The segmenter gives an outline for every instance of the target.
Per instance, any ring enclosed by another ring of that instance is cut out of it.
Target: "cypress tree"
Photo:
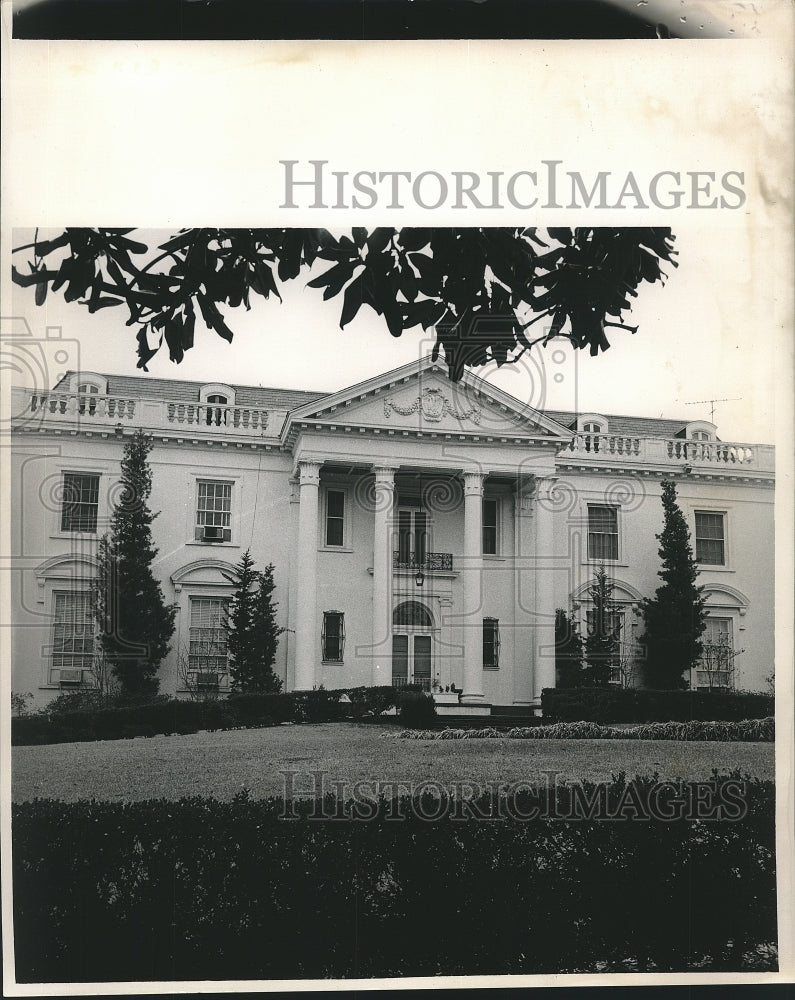
[[[656,536],[660,543],[658,552],[663,566],[657,573],[663,582],[652,599],[645,599],[641,607],[645,622],[645,633],[641,640],[646,659],[645,678],[647,686],[666,689],[687,687],[691,670],[696,666],[702,651],[700,638],[705,628],[705,603],[702,587],[697,584],[698,567],[693,555],[688,526],[678,505],[675,483],[666,480],[662,485],[662,498],[664,521],[662,533]]]
[[[556,687],[563,688],[576,687],[583,682],[583,641],[578,629],[576,620],[563,609],[557,609],[555,619],[556,682]]]
[[[100,651],[119,684],[121,697],[130,701],[155,697],[159,687],[157,672],[169,649],[169,643],[174,631],[175,606],[166,605],[161,588],[151,568],[158,551],[152,543],[151,525],[157,515],[149,509],[152,481],[148,457],[152,447],[152,440],[140,429],[127,441],[121,463],[120,494],[112,512],[110,532],[100,539],[98,551],[98,573],[93,595]]]
[[[261,572],[256,570],[249,550],[245,550],[232,576],[226,577],[235,589],[227,613],[228,649],[230,660],[230,676],[234,692],[278,693],[283,684],[273,670],[279,638],[284,629],[276,625],[276,603],[271,599],[274,589],[273,566],[269,565]]]

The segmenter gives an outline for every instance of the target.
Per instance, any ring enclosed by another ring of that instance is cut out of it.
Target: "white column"
[[[554,627],[555,617],[554,564],[555,547],[554,542],[553,499],[550,495],[555,483],[555,477],[546,477],[538,479],[535,500],[535,557],[537,561],[535,588],[536,606],[535,610],[534,675],[534,700],[540,702],[542,689],[555,686],[555,638]]]
[[[482,517],[483,473],[478,471],[464,471],[464,554],[462,570],[463,580],[464,678],[461,703],[476,703],[483,700],[482,623]]]
[[[535,502],[531,495],[532,486],[527,475],[521,474],[518,478],[515,491],[514,602],[514,656],[512,665],[513,675],[513,699],[515,704],[530,705],[534,697],[533,677],[536,594],[535,586],[537,569],[535,557],[535,523],[534,516]]]
[[[320,624],[317,619],[317,564],[319,471],[321,462],[301,460],[299,464],[299,500],[296,609],[295,620],[296,635],[295,648],[295,687],[298,691],[311,689],[316,684],[316,666],[320,660]]]
[[[289,565],[289,581],[287,605],[287,631],[283,637],[286,648],[286,671],[284,691],[295,690],[295,668],[296,604],[298,589],[298,525],[300,496],[299,491],[299,481],[296,477],[289,480],[290,493],[289,498],[289,528],[290,532]]]
[[[377,686],[391,684],[391,628],[392,536],[392,515],[394,500],[394,466],[378,466],[374,468],[375,475],[374,498],[373,581],[372,633],[373,639],[372,685]]]

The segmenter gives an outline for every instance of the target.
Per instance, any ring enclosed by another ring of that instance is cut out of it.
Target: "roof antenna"
[[[730,401],[738,401],[743,399],[743,397],[730,397],[732,398],[713,399],[709,399],[697,401],[686,402],[685,405],[700,405],[708,403],[710,404],[710,422],[714,424],[714,420],[715,404],[719,402]]]

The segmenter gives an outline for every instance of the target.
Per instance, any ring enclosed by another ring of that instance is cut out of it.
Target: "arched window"
[[[208,425],[221,426],[226,423],[226,414],[227,412],[225,408],[228,404],[228,397],[219,393],[214,393],[207,396],[206,403],[219,405],[207,405],[206,410],[206,422]]]
[[[432,628],[432,618],[430,613],[424,605],[415,601],[407,601],[398,605],[393,611],[393,626],[404,628]]]
[[[75,372],[70,376],[69,385],[69,391],[78,395],[77,405],[80,415],[88,414],[94,416],[97,411],[98,403],[95,397],[107,394],[107,377],[91,372]]]
[[[79,382],[77,389],[78,393],[81,397],[78,405],[79,413],[83,414],[87,412],[91,415],[96,414],[96,400],[91,399],[87,400],[83,397],[99,394],[99,386],[91,382]]]
[[[234,387],[221,383],[210,383],[201,387],[199,393],[199,402],[204,405],[204,420],[208,426],[226,426],[228,417],[228,407],[236,406],[236,395]]]
[[[701,420],[691,422],[686,425],[683,436],[691,440],[698,441],[714,441],[716,438],[716,426],[710,422]]]
[[[583,435],[582,444],[586,452],[599,452],[602,445],[601,436],[608,432],[608,421],[603,415],[595,413],[583,413],[578,418],[577,428],[579,433]]]

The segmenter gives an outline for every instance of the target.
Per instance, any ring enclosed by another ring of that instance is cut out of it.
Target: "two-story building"
[[[33,692],[38,705],[91,679],[94,640],[89,595],[99,537],[109,527],[125,439],[140,427],[152,435],[154,538],[159,550],[155,565],[166,599],[179,607],[171,652],[161,668],[161,692],[187,694],[193,682],[223,691],[228,683],[223,609],[232,589],[226,577],[248,547],[259,567],[273,563],[281,636],[275,669],[289,689],[415,682],[437,690],[454,685],[471,711],[488,711],[488,705],[537,707],[542,688],[555,685],[555,610],[573,611],[588,630],[589,588],[596,567],[604,565],[614,586],[622,654],[613,671],[614,683],[643,682],[636,646],[643,629],[638,603],[660,585],[657,533],[662,529],[661,481],[675,480],[708,600],[708,640],[735,649],[734,670],[717,680],[741,689],[764,690],[773,669],[773,447],[723,442],[711,423],[587,413],[539,412],[470,373],[453,385],[443,363],[426,359],[331,394],[72,372],[47,391],[14,390],[12,429],[12,533],[13,691]],[[695,670],[692,685],[715,683],[715,677]]]

